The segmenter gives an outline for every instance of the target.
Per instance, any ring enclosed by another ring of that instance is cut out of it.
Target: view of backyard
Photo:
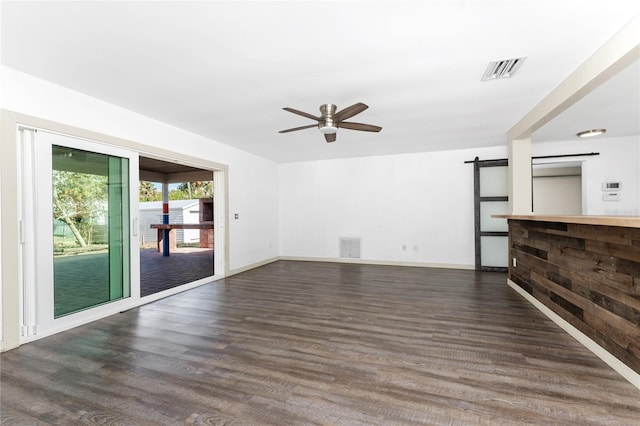
[[[110,225],[109,200],[115,186],[122,187],[121,183],[110,176],[108,171],[109,161],[108,157],[95,154],[93,160],[94,170],[89,170],[65,166],[53,171],[53,224],[54,286],[54,308],[56,317],[108,302],[114,298],[114,291],[110,284],[109,269],[114,257],[122,255],[123,246],[114,247],[108,231],[120,233],[128,227],[119,223]],[[161,184],[141,181],[139,188],[139,204],[145,207],[146,221],[140,220],[140,249],[141,295],[144,296],[213,275],[213,248],[202,248],[196,237],[188,236],[186,230],[180,232],[170,257],[158,252],[155,229],[149,230],[149,223],[162,223],[162,195]],[[170,184],[168,194],[170,204],[187,204],[192,208],[189,212],[198,216],[199,199],[211,199],[213,195],[213,181]],[[71,158],[74,153],[60,148],[62,155]],[[182,214],[176,214],[174,220],[184,221]],[[122,297],[128,294],[116,291],[115,296]],[[82,161],[86,161],[85,153]]]

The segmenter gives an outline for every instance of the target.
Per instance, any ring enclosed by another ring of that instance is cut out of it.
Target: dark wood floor
[[[88,424],[331,425],[461,424],[640,425],[640,392],[538,312],[505,284],[505,274],[453,270],[281,261],[47,338],[1,355],[1,399],[3,424]]]

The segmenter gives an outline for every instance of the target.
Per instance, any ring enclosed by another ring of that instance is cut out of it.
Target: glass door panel
[[[54,318],[129,296],[129,235],[128,231],[129,215],[129,159],[52,144],[52,196],[54,295]]]
[[[506,165],[502,166],[481,166],[479,171],[480,189],[480,197],[503,196],[508,195],[508,169]]]
[[[508,232],[508,224],[506,219],[502,219],[491,217],[494,215],[503,215],[508,213],[508,201],[496,201],[492,202],[486,201],[480,203],[480,229],[484,232]]]
[[[139,258],[137,228],[138,153],[123,148],[45,131],[21,128],[22,161],[26,176],[33,176],[33,180],[24,182],[24,208],[29,214],[23,213],[24,242],[22,246],[24,274],[22,280],[22,299],[23,335],[27,338],[78,325],[99,317],[130,308],[133,300],[139,299]]]
[[[508,236],[481,236],[481,264],[485,267],[492,267],[496,268],[500,267],[504,268],[508,267]]]

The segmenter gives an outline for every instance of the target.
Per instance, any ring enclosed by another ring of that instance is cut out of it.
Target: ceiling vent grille
[[[506,59],[490,62],[481,79],[483,81],[498,79],[503,78],[508,78],[512,77],[519,68],[526,58],[527,57],[522,57],[518,58]]]
[[[361,238],[339,238],[340,250],[340,258],[361,258]]]

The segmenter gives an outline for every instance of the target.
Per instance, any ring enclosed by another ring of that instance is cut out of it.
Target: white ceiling
[[[617,137],[635,135],[640,135],[640,63],[636,61],[595,89],[581,100],[563,112],[554,119],[532,135],[532,141],[536,142],[563,141],[574,139],[577,132],[592,129],[607,129],[606,137]]]
[[[163,2],[2,2],[1,60],[4,65],[273,160],[282,162],[492,146],[506,143],[506,132],[546,95],[640,11],[638,0],[451,0],[410,2],[397,0],[382,2],[355,1]],[[620,82],[610,84],[627,96],[604,95],[573,113],[567,112],[534,134],[534,141],[565,140],[581,129],[608,126],[610,135],[638,132],[638,64]],[[351,120],[383,126],[380,134],[340,129],[337,142],[328,144],[315,128],[279,135],[278,130],[311,124],[310,120],[281,110],[287,106],[317,115],[321,103],[336,103],[340,109],[357,102],[364,102],[371,107]],[[479,81],[489,61],[526,55],[527,59],[512,79],[483,82]],[[619,108],[636,117],[610,124],[596,120],[602,110]]]

